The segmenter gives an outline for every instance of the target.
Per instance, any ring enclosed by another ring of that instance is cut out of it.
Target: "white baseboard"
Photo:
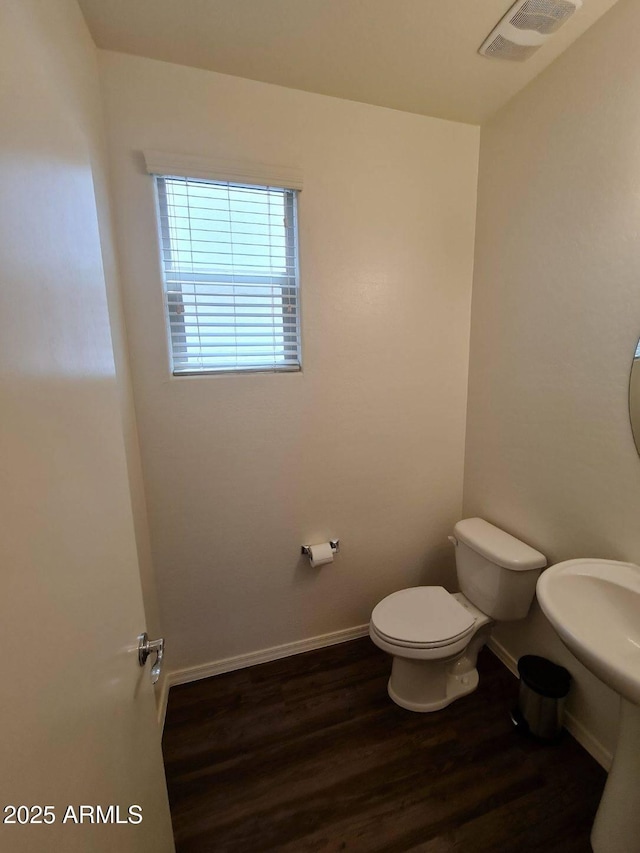
[[[163,729],[170,687],[191,682],[216,675],[268,662],[364,637],[368,635],[370,627],[366,624],[252,652],[166,673],[162,686],[158,710],[158,722]]]
[[[565,711],[564,718],[564,724],[566,728],[584,749],[607,771],[611,768],[612,760],[612,755],[573,714]],[[491,637],[487,645],[499,659],[515,676],[519,677],[516,659],[495,638]]]

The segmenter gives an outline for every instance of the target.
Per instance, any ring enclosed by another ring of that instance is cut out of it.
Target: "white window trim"
[[[209,180],[271,186],[301,191],[303,187],[302,172],[297,169],[283,166],[245,161],[204,157],[151,150],[144,150],[144,155],[147,172],[155,176],[172,176],[186,178],[198,178]]]
[[[161,177],[191,178],[253,185],[301,191],[303,186],[302,172],[296,169],[269,164],[177,154],[148,149],[143,151],[147,172],[154,177],[154,190],[156,215],[159,211],[159,204],[156,178]],[[213,370],[175,371],[173,367],[172,344],[168,319],[166,294],[162,293],[167,331],[167,354],[171,380],[256,373],[282,374],[287,373],[303,373],[303,344],[299,337],[298,349],[298,364],[289,366],[280,366],[276,369],[260,367],[224,370]],[[297,294],[297,328],[300,337],[302,332],[302,310],[300,290]],[[162,237],[160,221],[158,221],[159,252],[162,256]],[[164,288],[164,263],[160,257],[160,270]],[[299,281],[299,268],[295,274]],[[296,255],[300,248],[296,244]]]

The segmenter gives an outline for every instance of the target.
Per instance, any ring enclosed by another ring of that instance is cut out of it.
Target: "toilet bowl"
[[[373,611],[370,623],[370,636],[374,643],[393,656],[392,672],[388,685],[389,695],[395,703],[411,711],[422,712],[436,711],[474,690],[479,682],[476,663],[479,650],[486,643],[493,621],[469,602],[461,593],[450,594],[442,587],[418,587],[402,590],[387,597]]]
[[[458,522],[451,539],[456,549],[456,570],[462,592],[450,593],[441,586],[423,586],[404,589],[390,594],[373,609],[368,633],[374,643],[393,657],[392,671],[388,684],[388,694],[394,702],[405,709],[418,712],[435,712],[476,689],[479,680],[476,666],[478,653],[488,639],[494,622],[523,618],[527,613],[535,592],[535,583],[547,560],[541,553],[482,519],[474,518]]]

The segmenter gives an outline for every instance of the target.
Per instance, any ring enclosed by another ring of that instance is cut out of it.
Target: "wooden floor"
[[[508,714],[517,697],[517,681],[487,649],[479,660],[480,685],[475,693],[434,714],[415,714],[396,707],[385,693],[391,658],[364,639],[172,688],[170,694],[163,746],[178,853],[241,853],[327,851],[455,853],[587,853],[589,831],[605,780],[604,770],[566,733],[557,745],[541,745],[514,731]]]

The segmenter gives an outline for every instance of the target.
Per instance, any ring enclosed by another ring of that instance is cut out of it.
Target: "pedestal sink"
[[[617,745],[612,765],[591,834],[591,843],[595,853],[633,853],[640,850],[640,567],[633,564],[600,559],[575,559],[556,564],[542,573],[537,583],[537,597],[543,611],[569,650],[592,672],[621,695],[621,710]]]

